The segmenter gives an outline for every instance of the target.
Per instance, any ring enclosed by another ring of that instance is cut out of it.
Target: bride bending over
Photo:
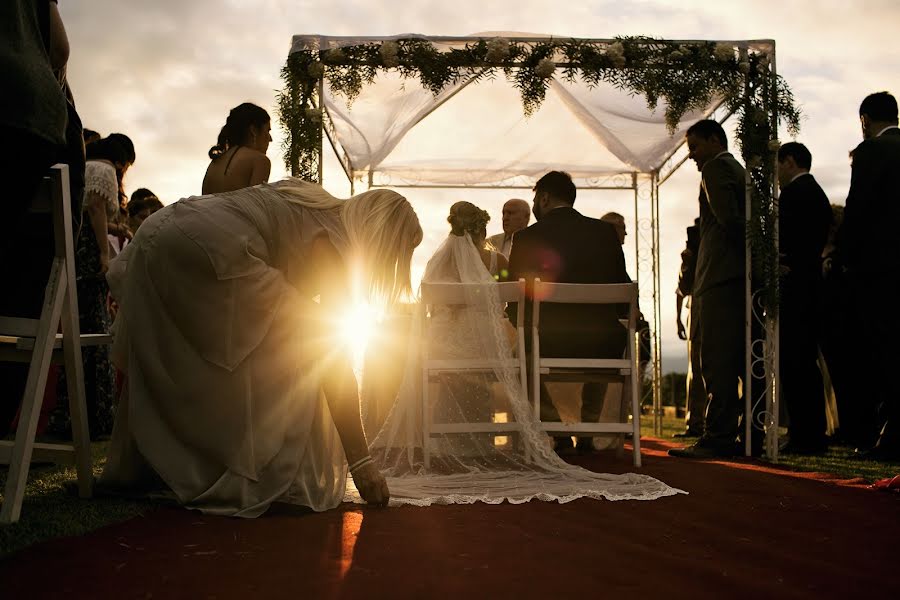
[[[216,514],[254,517],[264,512],[272,502],[287,502],[322,510],[335,507],[343,498],[348,468],[364,501],[386,505],[389,494],[384,478],[370,459],[360,419],[357,384],[347,351],[335,339],[334,328],[357,291],[376,301],[393,302],[410,289],[410,259],[423,234],[414,210],[404,198],[391,190],[372,190],[341,202],[315,184],[292,179],[231,192],[185,199],[156,212],[145,221],[133,241],[116,260],[108,279],[120,306],[113,359],[128,374],[128,388],[119,405],[108,462],[100,483],[112,486],[145,486],[162,481],[185,506]]]

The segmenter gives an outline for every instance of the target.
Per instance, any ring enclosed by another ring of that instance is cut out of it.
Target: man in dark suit
[[[705,416],[708,399],[702,377],[700,351],[698,303],[693,298],[693,290],[697,255],[699,247],[699,218],[695,218],[694,224],[686,228],[686,248],[681,252],[682,263],[679,271],[678,286],[676,290],[676,314],[678,338],[687,341],[688,357],[686,384],[686,401],[685,430],[674,434],[674,438],[701,437],[705,428]],[[688,297],[689,309],[687,329],[682,321],[682,307]]]
[[[528,293],[531,298],[534,277],[548,282],[597,284],[630,283],[625,267],[624,257],[615,228],[611,224],[581,215],[573,206],[576,195],[576,187],[567,173],[552,171],[543,176],[534,187],[533,212],[538,222],[516,233],[509,264],[509,279],[514,280],[524,277],[528,283]],[[576,305],[546,304],[541,307],[541,355],[548,357],[622,357],[626,342],[626,331],[619,322],[619,311],[612,305]],[[586,383],[582,393],[582,421],[598,421],[606,388],[603,383]],[[546,388],[541,386],[541,419],[545,421],[560,421],[559,415],[549,398]],[[556,451],[564,451],[572,446],[569,438],[556,438]],[[578,450],[589,451],[591,438],[579,438]],[[526,335],[530,335],[531,308],[526,311]],[[516,306],[511,306],[508,311],[512,322],[516,324]]]
[[[812,156],[803,144],[791,142],[783,145],[778,152],[778,176],[781,192],[779,204],[779,246],[783,274],[781,279],[779,348],[781,391],[789,416],[789,442],[783,453],[812,454],[826,450],[826,422],[823,381],[818,365],[819,298],[822,292],[821,257],[828,238],[832,217],[831,206],[825,193],[810,172]]]
[[[849,281],[855,317],[864,317],[856,326],[860,335],[857,344],[858,355],[861,360],[857,371],[861,384],[860,401],[876,403],[862,408],[872,415],[872,431],[868,440],[859,440],[864,455],[882,459],[900,459],[900,419],[896,386],[889,382],[900,361],[900,316],[893,306],[885,306],[883,311],[873,309],[896,284],[900,275],[900,246],[896,239],[896,230],[900,217],[900,130],[898,126],[898,107],[896,99],[887,92],[879,92],[864,98],[859,110],[864,141],[855,148],[852,154],[852,178],[841,228],[838,233],[838,251]],[[875,448],[865,449],[875,439],[875,433],[878,437]],[[877,427],[884,423],[879,435]]]
[[[727,150],[727,138],[720,124],[712,120],[701,120],[688,129],[686,139],[690,154],[701,174],[700,207],[700,238],[693,291],[693,302],[698,302],[701,370],[709,399],[706,415],[706,430],[694,446],[669,450],[670,455],[688,458],[708,458],[733,455],[743,403],[738,389],[745,370],[745,170]]]

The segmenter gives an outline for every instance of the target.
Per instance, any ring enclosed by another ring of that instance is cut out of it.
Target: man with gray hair
[[[520,199],[510,199],[504,205],[502,211],[502,220],[503,232],[489,237],[487,240],[489,246],[507,258],[510,256],[514,234],[528,226],[531,214],[531,209],[527,201]]]

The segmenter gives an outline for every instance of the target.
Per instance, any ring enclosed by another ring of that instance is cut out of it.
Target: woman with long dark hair
[[[223,193],[268,182],[271,164],[265,153],[272,139],[270,133],[270,117],[264,109],[251,103],[244,103],[231,110],[225,124],[220,131],[216,144],[209,151],[210,162],[202,186],[202,194]]]

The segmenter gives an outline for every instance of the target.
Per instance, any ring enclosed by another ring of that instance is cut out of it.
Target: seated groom
[[[524,276],[531,296],[534,277],[547,282],[600,284],[631,283],[625,268],[624,256],[614,225],[584,216],[573,208],[577,189],[566,172],[551,171],[539,179],[534,188],[533,212],[537,222],[516,234],[509,262],[509,278],[514,281]],[[594,358],[613,358],[622,356],[626,345],[627,332],[619,322],[617,307],[610,305],[576,305],[548,304],[541,307],[541,355],[545,357]],[[582,393],[582,422],[596,422],[599,418],[606,389],[606,383],[585,383]],[[546,387],[541,385],[541,420],[546,421],[559,421],[560,417],[547,392]],[[571,450],[571,438],[559,437],[554,441],[557,452]],[[591,438],[579,438],[578,450],[586,452],[591,450]],[[530,337],[531,308],[526,311],[525,335]],[[516,323],[516,307],[512,304],[508,310],[511,322]]]

